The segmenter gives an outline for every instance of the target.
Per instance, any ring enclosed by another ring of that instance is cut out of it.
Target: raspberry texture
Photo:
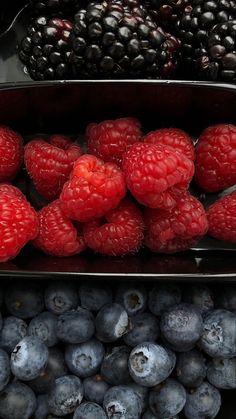
[[[80,157],[82,153],[79,145],[75,144],[67,137],[56,135],[50,137],[48,142],[42,139],[37,138],[29,142],[25,147],[25,163],[27,171],[32,179],[36,189],[43,197],[51,201],[59,197],[61,191],[64,184],[69,178],[70,173],[76,160]]]
[[[208,234],[213,237],[217,239],[233,243],[236,243],[236,191],[231,194],[223,197],[219,199],[213,204],[208,208],[207,213],[209,228]]]
[[[236,125],[219,124],[208,128],[204,130],[199,139],[196,149],[196,155],[195,178],[198,185],[206,192],[216,192],[228,188],[236,183]]]
[[[21,136],[9,128],[4,126],[0,126],[0,182],[6,182],[14,179],[18,172],[20,168],[23,161],[23,140]]]
[[[40,210],[38,214],[39,220],[39,234],[33,242],[34,246],[38,248],[47,254],[62,257],[71,256],[82,252],[86,247],[82,233],[80,232],[81,226],[72,224],[72,221],[67,218],[61,210],[60,201],[56,200]]]
[[[134,118],[123,118],[115,120],[108,120],[97,124],[93,123],[88,126],[86,132],[88,152],[102,159],[106,162],[113,162],[119,165],[121,165],[123,153],[133,144],[140,141],[142,136],[140,122]]]
[[[137,206],[133,202],[126,198],[119,204],[118,207],[110,211],[106,214],[105,219],[94,220],[84,225],[84,234],[85,240],[88,246],[95,251],[110,256],[119,256],[134,253],[139,250],[143,239],[144,224],[141,212]]]
[[[194,173],[194,167],[193,162],[186,157],[182,155],[176,150],[162,144],[156,145],[145,143],[136,143],[123,155],[123,168],[128,188],[133,195],[140,203],[152,208],[157,208],[168,209],[174,207],[181,194],[186,190],[191,180]]]
[[[69,181],[64,186],[60,198],[62,210],[71,219],[83,222],[89,221],[103,216],[110,210],[117,206],[126,193],[126,189],[124,177],[120,168],[115,163],[106,163],[94,156],[88,154],[82,156],[77,160],[71,173]]]
[[[148,133],[144,138],[144,142],[157,145],[160,144],[167,145],[174,148],[193,161],[195,160],[195,151],[193,143],[189,135],[182,130],[175,128],[165,128],[161,129]]]
[[[202,236],[206,234],[208,227],[207,217],[204,209],[201,203],[197,199],[186,192],[178,201],[175,207],[170,210],[158,210],[146,208],[144,218],[147,229],[144,242],[148,248],[155,252],[173,253],[175,252],[187,250],[197,242]]]
[[[15,257],[19,253],[26,243],[35,238],[38,232],[38,219],[36,211],[32,208],[20,190],[19,190],[13,186],[6,184],[0,184],[0,235],[1,239],[0,248],[0,262],[4,262]]]

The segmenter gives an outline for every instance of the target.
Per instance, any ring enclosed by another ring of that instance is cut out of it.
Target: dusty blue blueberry
[[[27,329],[28,327],[26,322],[19,318],[12,316],[9,317],[5,317],[3,321],[3,325],[2,329],[0,333],[0,347],[6,351],[7,353],[11,353],[19,341],[23,339],[27,334]]]
[[[2,391],[7,385],[10,379],[11,373],[10,366],[10,362],[8,354],[4,351],[5,350],[0,349],[0,391]]]
[[[187,303],[193,304],[198,307],[202,314],[214,308],[214,299],[212,291],[206,286],[194,285],[196,286],[191,286],[184,290],[183,297],[183,301]]]
[[[145,411],[142,417],[142,419],[157,419],[159,418],[150,411],[152,410],[147,409],[149,410]],[[175,416],[170,419],[179,419],[179,416]]]
[[[216,418],[220,409],[221,405],[221,396],[219,391],[214,387],[210,383],[205,382],[195,389],[195,391],[188,394],[186,402],[184,409],[184,414],[187,419],[212,419]]]
[[[236,358],[228,359],[219,358],[217,359],[213,359],[209,362],[207,372],[207,378],[210,383],[216,387],[220,389],[226,389],[224,390],[232,389],[236,389]]]
[[[132,327],[131,331],[124,336],[124,342],[129,346],[134,347],[141,343],[146,341],[151,342],[155,342],[159,336],[160,332],[158,319],[153,314],[145,312],[145,313],[138,314],[132,317],[131,322],[131,327]]]
[[[79,301],[76,285],[72,283],[63,281],[65,282],[57,281],[59,282],[53,282],[46,288],[45,293],[45,305],[47,310],[57,315],[62,314],[70,310],[77,308]]]
[[[23,381],[28,381],[36,378],[46,366],[48,361],[49,354],[48,349],[41,339],[35,336],[27,336],[20,341],[16,346],[13,351],[11,355],[11,369],[14,376]]]
[[[198,386],[205,380],[207,367],[206,364],[206,360],[203,356],[199,351],[194,349],[190,351],[178,354],[177,356],[176,369],[176,375],[178,379],[184,386],[189,388],[193,388]]]
[[[200,347],[209,355],[214,358],[231,358],[236,356],[236,314],[226,310],[222,309],[218,309],[210,312],[205,315],[204,320],[203,331],[200,342]]]
[[[148,403],[148,395],[149,389],[146,387],[140,385],[134,382],[132,382],[128,384],[128,387],[134,390],[138,397],[139,397],[141,405],[142,412],[147,409]]]
[[[129,368],[130,374],[134,381],[138,384],[148,387],[152,387],[160,383],[166,379],[170,374],[172,370],[172,362],[166,350],[161,346],[157,344],[147,342],[142,344],[137,345],[132,351],[129,358]]]
[[[9,286],[6,291],[5,296],[5,302],[7,309],[13,316],[18,317],[22,319],[28,319],[34,317],[44,310],[44,306],[43,293],[41,288],[39,285],[30,283],[14,283]]]
[[[203,330],[203,324],[202,317],[198,308],[191,304],[183,303],[169,308],[162,314],[160,324],[161,333],[170,345],[173,350],[183,352],[193,349],[197,342],[200,338]]]
[[[44,394],[43,395],[39,395],[37,398],[37,407],[34,414],[34,419],[47,419],[48,417],[49,411],[48,400],[48,396]]]
[[[128,365],[130,350],[127,346],[117,346],[119,347],[114,347],[109,350],[105,355],[101,365],[101,374],[107,382],[111,385],[116,385],[125,384],[132,380],[129,373]]]
[[[169,378],[162,384],[154,388],[150,391],[149,398],[149,406],[154,415],[161,419],[170,419],[174,416],[181,412],[186,402],[186,391],[182,384],[177,381],[173,379]]]
[[[97,404],[92,402],[83,402],[85,403],[81,403],[74,413],[73,418],[74,419],[107,419],[107,416],[103,408]]]
[[[149,309],[154,315],[159,316],[168,308],[181,302],[181,291],[179,287],[174,285],[163,285],[161,286],[157,286],[153,287],[151,291],[149,292],[148,301],[148,305]]]
[[[130,327],[128,315],[125,309],[120,304],[114,303],[110,303],[101,308],[96,317],[95,323],[96,327],[96,335],[99,340],[103,342],[114,342],[120,338],[128,332]]]
[[[41,313],[37,316],[32,319],[29,325],[28,330],[28,334],[33,336],[37,336],[43,340],[45,344],[49,347],[56,345],[58,341],[56,330],[57,320],[57,316],[50,312],[45,311]]]
[[[122,285],[117,288],[115,296],[115,301],[124,307],[129,316],[133,316],[138,314],[144,312],[147,306],[147,292],[145,287],[141,285],[134,286],[130,285]]]
[[[94,335],[95,331],[95,322],[92,313],[85,309],[79,307],[75,310],[72,310],[62,314],[58,317],[57,326],[56,325],[57,331],[57,335],[58,339],[64,342],[73,344],[80,343],[87,341]]]
[[[71,372],[80,377],[87,377],[95,374],[98,372],[105,354],[105,350],[103,344],[94,338],[86,342],[75,345],[67,345],[65,352],[65,360],[68,367]]]
[[[134,390],[125,386],[114,386],[109,389],[106,393],[104,399],[103,406],[109,419],[119,418],[124,419],[139,419],[141,414],[142,409],[139,397]]]
[[[236,287],[223,287],[225,288],[221,288],[218,297],[217,295],[216,304],[217,308],[220,308],[225,309],[231,311],[236,311]]]
[[[98,312],[105,304],[113,302],[112,301],[112,292],[111,287],[89,282],[84,284],[80,285],[79,290],[78,289],[80,302],[81,307],[94,312]]]
[[[56,379],[52,388],[48,395],[48,401],[49,409],[50,413],[60,416],[65,416],[69,414],[74,412],[81,402],[83,398],[83,386],[81,381],[78,377],[71,375],[60,377]]]
[[[13,382],[7,386],[0,394],[0,417],[3,419],[30,419],[36,409],[37,405],[36,398],[32,390],[26,385],[22,383],[18,382]]]
[[[101,404],[103,403],[104,398],[106,391],[110,388],[109,384],[103,379],[103,377],[99,374],[89,377],[85,378],[83,382],[84,388],[84,396],[86,400],[96,403]]]

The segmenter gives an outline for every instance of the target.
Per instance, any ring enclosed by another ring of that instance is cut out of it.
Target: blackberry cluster
[[[73,17],[73,14],[78,10],[82,3],[82,0],[30,0],[30,4],[33,15],[42,16],[59,17],[63,17],[63,18],[67,17],[69,18]]]
[[[169,29],[169,30],[173,30],[173,25],[176,24],[180,17],[183,15],[190,3],[190,0],[145,0],[144,4],[147,8],[148,12],[152,15],[156,22],[162,26]]]

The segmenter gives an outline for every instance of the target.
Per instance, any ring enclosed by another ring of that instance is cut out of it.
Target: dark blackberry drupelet
[[[178,60],[179,41],[174,37],[164,32],[161,28],[157,26],[144,7],[133,1],[110,0],[99,3],[91,2],[86,9],[81,9],[79,13],[75,16],[75,24],[71,34],[72,47],[73,51],[71,56],[74,77],[83,78],[89,77],[96,78],[122,78],[126,77],[133,78],[151,78],[170,77],[174,72],[176,68]]]
[[[82,0],[30,0],[31,13],[34,15],[38,16],[57,17],[69,18],[73,17],[73,16],[82,4]]]
[[[148,13],[152,15],[155,21],[162,26],[171,30],[173,30],[173,26],[181,17],[184,13],[187,6],[191,3],[190,0],[144,0],[144,3],[148,11]]]
[[[30,76],[35,80],[41,80],[64,79],[69,78],[71,73],[71,67],[69,62],[70,50],[70,42],[69,42],[72,25],[69,21],[57,18],[49,19],[45,17],[39,17],[32,21],[28,28],[26,37],[24,37],[19,46],[19,56],[21,60],[25,65]]]

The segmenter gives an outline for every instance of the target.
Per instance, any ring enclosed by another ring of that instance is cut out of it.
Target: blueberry
[[[221,405],[221,396],[219,391],[214,387],[210,383],[204,382],[192,392],[187,395],[186,403],[184,408],[184,412],[186,419],[214,419],[217,415],[220,409]]]
[[[228,359],[218,358],[220,359],[213,359],[209,362],[207,372],[207,378],[210,383],[216,387],[222,389],[236,389],[236,358]]]
[[[169,378],[162,384],[154,388],[150,391],[149,398],[149,406],[154,415],[160,418],[170,419],[174,416],[181,412],[186,402],[186,393],[185,389],[182,384],[177,381],[173,379]]]
[[[74,413],[73,418],[74,419],[107,419],[105,412],[102,407],[95,403],[89,402],[84,402],[78,407]]]
[[[49,347],[54,346],[58,341],[56,332],[57,318],[53,313],[44,311],[37,316],[31,320],[28,330],[28,334],[33,336],[37,336],[43,340],[45,344]]]
[[[83,386],[80,379],[78,377],[71,375],[60,377],[56,379],[53,387],[49,393],[48,398],[49,410],[52,414],[60,416],[64,416],[73,412],[74,412],[77,407],[81,402],[83,398]]]
[[[148,305],[149,309],[154,315],[159,316],[161,315],[163,311],[172,306],[180,303],[181,301],[181,292],[179,288],[177,286],[173,285],[164,285],[162,286],[157,286],[153,287],[151,291],[149,292],[148,301]]]
[[[86,400],[96,403],[101,404],[103,403],[104,397],[106,392],[109,388],[110,386],[106,382],[101,375],[98,374],[84,379],[83,383],[84,387],[84,396]]]
[[[13,374],[19,379],[24,381],[28,381],[33,379],[39,376],[40,372],[46,367],[48,360],[49,352],[48,354],[48,349],[41,339],[35,336],[27,336],[20,341],[16,346],[13,351],[11,355],[11,369]]]
[[[131,380],[128,367],[128,362],[130,353],[130,349],[125,346],[120,346],[118,347],[113,347],[110,352],[106,354],[102,362],[101,369],[101,374],[103,377],[109,384],[114,385],[126,384]]]
[[[141,313],[145,311],[147,304],[147,292],[144,286],[121,285],[118,289],[117,289],[115,297],[115,301],[120,304],[124,307],[129,316],[133,316],[139,313]]]
[[[57,337],[62,341],[68,343],[74,344],[81,343],[87,341],[94,335],[95,331],[95,325],[94,318],[91,312],[85,309],[79,307],[77,310],[72,310],[60,315],[57,322]]]
[[[206,286],[202,286],[196,285],[197,286],[192,286],[188,288],[184,291],[183,300],[184,302],[192,304],[198,307],[202,314],[214,308],[214,302],[213,295],[210,289]]]
[[[168,354],[166,350],[161,346],[157,344],[147,342],[142,344],[137,345],[132,351],[130,355],[129,362],[129,366],[130,374],[133,379],[136,383],[147,387],[151,387],[156,385],[160,383],[166,379],[170,375],[172,368],[172,363]]]
[[[142,413],[147,407],[148,405],[148,391],[149,391],[147,387],[142,386],[134,382],[132,382],[128,384],[129,389],[130,388],[133,389],[139,398],[140,400]]]
[[[5,298],[5,302],[7,309],[13,316],[18,317],[22,319],[28,319],[34,317],[44,310],[44,306],[43,295],[41,287],[36,284],[28,283],[15,283],[10,285],[6,291]]]
[[[123,336],[123,335],[129,331],[129,320],[128,315],[124,308],[119,304],[115,303],[105,304],[98,313],[95,321],[96,329],[96,334],[97,338],[103,342],[113,342],[117,340]]]
[[[97,373],[101,365],[105,352],[103,344],[94,338],[89,341],[80,344],[74,345],[67,345],[65,352],[65,360],[68,367],[71,372],[80,377],[87,377],[93,375]]]
[[[5,350],[0,349],[0,391],[2,391],[7,385],[10,379],[11,373],[10,366],[10,362],[8,354],[4,351]]]
[[[7,386],[0,394],[0,417],[3,419],[29,419],[33,414],[36,409],[37,404],[36,403],[36,399],[34,394],[32,390],[26,385],[22,383],[18,382],[13,382]]]
[[[144,313],[138,314],[132,317],[131,323],[132,327],[132,330],[124,336],[124,342],[129,346],[134,347],[141,343],[146,341],[151,342],[155,342],[158,337],[160,333],[158,320],[152,313]]]
[[[142,419],[158,419],[157,416],[152,413],[151,410],[147,410],[142,417]],[[179,419],[179,416],[175,416],[170,419]]]
[[[81,307],[85,308],[85,309],[96,312],[100,310],[105,304],[113,302],[112,301],[112,292],[110,287],[106,286],[99,286],[98,284],[92,283],[85,283],[87,284],[82,284],[79,288],[79,293],[80,303]]]
[[[16,317],[10,316],[3,319],[3,325],[2,329],[0,333],[0,347],[4,349],[7,353],[11,353],[19,341],[24,338],[27,334],[27,328],[28,328],[27,324],[23,320]]]
[[[198,309],[194,305],[183,303],[169,308],[162,314],[160,324],[161,331],[164,337],[174,350],[182,352],[187,351],[193,349],[193,348],[199,339],[202,333],[203,327],[203,323],[201,315]]]
[[[226,287],[222,289],[221,289],[216,301],[217,308],[222,308],[231,311],[236,311],[236,287]]]
[[[214,310],[206,314],[204,318],[203,333],[200,342],[200,347],[209,355],[214,358],[231,358],[236,356],[236,314],[226,310],[218,309],[219,310]]]
[[[141,414],[141,404],[139,398],[134,390],[126,386],[114,386],[109,389],[105,394],[103,406],[109,419],[139,419]]]
[[[77,291],[75,284],[66,282],[62,282],[53,282],[46,288],[45,293],[45,305],[48,311],[58,315],[62,314],[70,310],[77,308],[79,301]]]
[[[164,348],[168,355],[171,363],[170,370],[170,375],[174,369],[176,365],[176,362],[177,358],[175,352],[173,351],[165,345],[162,345],[163,349]]]
[[[48,399],[47,395],[43,394],[45,395],[39,395],[37,398],[37,406],[36,410],[34,414],[34,419],[47,419],[49,412]]]
[[[206,360],[200,352],[196,350],[192,350],[190,351],[178,354],[177,358],[176,369],[176,375],[179,381],[186,387],[193,388],[201,385],[204,380],[206,376],[206,371],[207,369],[206,364]]]

